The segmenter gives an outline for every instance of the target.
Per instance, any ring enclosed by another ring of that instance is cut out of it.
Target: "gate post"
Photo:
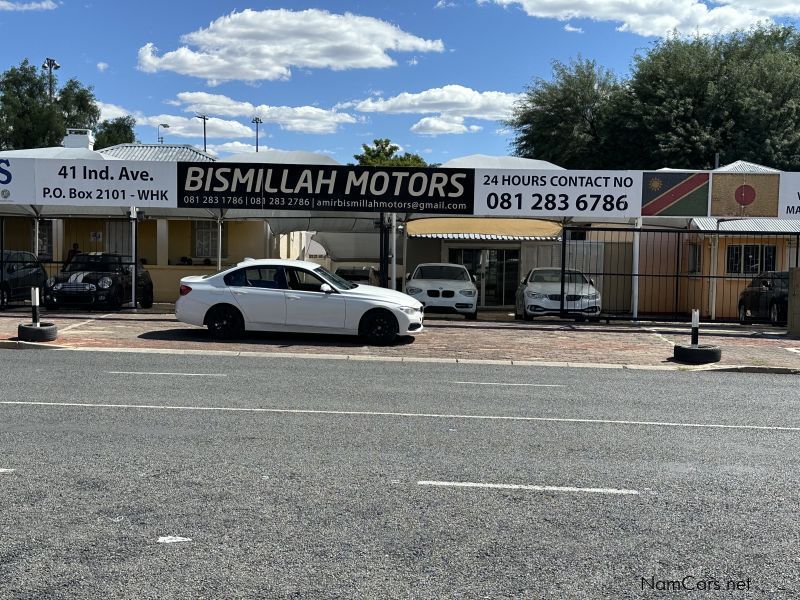
[[[138,218],[136,207],[130,207],[131,239],[131,259],[133,262],[133,266],[131,272],[131,297],[132,309],[136,312],[137,304],[137,299],[136,294],[137,290],[138,262],[138,246],[137,242],[138,226],[137,228]]]
[[[569,229],[565,227],[562,227],[562,236],[561,259],[561,267],[560,280],[561,284],[560,295],[560,316],[565,316],[565,291],[566,287],[565,282],[567,240],[569,233]]]
[[[638,318],[639,290],[639,276],[640,232],[642,225],[642,218],[638,217],[635,221],[635,228],[633,242],[632,255],[632,320],[637,322]]]

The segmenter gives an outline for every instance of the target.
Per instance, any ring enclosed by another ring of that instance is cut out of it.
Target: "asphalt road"
[[[543,368],[507,366],[53,351],[0,351],[0,598],[159,598],[667,598],[676,597],[791,598],[800,595],[800,494],[800,399],[797,376]]]

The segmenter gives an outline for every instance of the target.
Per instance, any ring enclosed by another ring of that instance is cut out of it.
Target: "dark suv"
[[[70,259],[55,276],[47,280],[44,298],[45,307],[52,308],[60,306],[95,306],[100,305],[112,308],[118,308],[131,299],[133,265],[130,258],[110,253],[93,252],[77,254]],[[150,308],[153,303],[153,286],[149,273],[139,265],[137,272],[137,302],[143,308]]]
[[[774,325],[785,323],[787,319],[789,272],[782,272],[772,271],[762,273],[755,277],[740,294],[738,306],[738,321],[743,324],[751,320],[767,320]]]
[[[47,279],[47,273],[38,258],[31,252],[6,250],[2,252],[2,271],[0,275],[0,309],[4,309],[12,299],[29,299],[33,287],[43,288]]]

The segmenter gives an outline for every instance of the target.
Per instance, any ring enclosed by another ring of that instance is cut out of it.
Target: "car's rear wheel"
[[[373,345],[387,345],[392,343],[396,339],[399,328],[396,318],[389,311],[381,309],[375,309],[365,314],[362,318],[359,327],[359,334],[365,338],[367,342]]]
[[[4,286],[0,286],[0,310],[5,310],[10,300],[10,295],[7,285],[2,285]]]
[[[146,309],[152,308],[153,304],[153,291],[151,287],[149,290],[145,290],[142,297],[139,302],[141,308]]]
[[[241,336],[244,332],[244,321],[240,312],[232,306],[228,305],[219,305],[212,308],[209,312],[205,321],[211,336],[217,339],[232,339]]]
[[[781,308],[779,304],[775,302],[770,304],[769,313],[769,320],[772,325],[779,325],[783,321]]]
[[[738,319],[739,323],[743,325],[747,323],[747,317],[746,310],[744,304],[739,304],[738,309]]]

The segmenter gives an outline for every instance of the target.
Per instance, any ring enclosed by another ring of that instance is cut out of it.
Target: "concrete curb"
[[[349,360],[356,361],[449,364],[521,366],[572,368],[581,368],[654,371],[712,372],[729,372],[763,374],[781,374],[796,375],[800,374],[800,369],[791,368],[748,365],[724,365],[720,364],[708,365],[647,365],[611,363],[561,362],[529,360],[409,357],[320,353],[285,353],[273,352],[182,349],[148,348],[139,348],[79,347],[9,340],[0,340],[0,348],[17,349],[46,349],[85,352],[95,352],[190,355],[197,356],[225,356],[249,358],[298,358],[310,360]]]

